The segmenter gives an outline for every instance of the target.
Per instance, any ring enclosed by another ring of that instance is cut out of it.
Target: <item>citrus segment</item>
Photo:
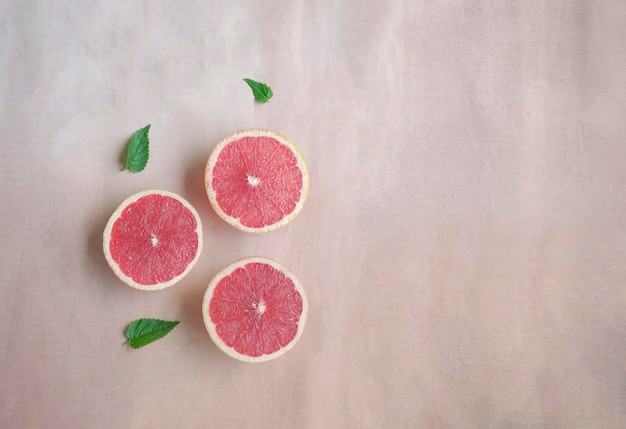
[[[289,140],[273,131],[256,129],[240,131],[230,135],[221,141],[212,152],[207,163],[205,184],[211,205],[220,217],[236,228],[249,232],[267,232],[278,228],[290,222],[302,209],[307,196],[309,179],[305,163],[295,146]]]
[[[183,198],[171,192],[155,190],[141,192],[130,197],[122,203],[110,218],[105,229],[103,243],[106,260],[116,275],[129,286],[145,290],[157,290],[171,286],[181,280],[191,269],[199,257],[202,245],[202,232],[200,219],[194,208]]]
[[[207,288],[203,303],[203,316],[207,330],[212,339],[220,349],[233,358],[248,362],[258,362],[270,360],[282,355],[294,346],[302,333],[307,315],[307,302],[305,293],[299,281],[288,269],[276,262],[265,258],[254,257],[237,261],[215,276]]]

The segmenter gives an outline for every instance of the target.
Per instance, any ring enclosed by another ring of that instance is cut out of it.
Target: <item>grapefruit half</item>
[[[298,341],[303,331],[307,316],[308,306],[306,295],[302,285],[291,271],[276,261],[259,257],[249,257],[233,263],[216,275],[209,284],[205,293],[202,305],[202,312],[205,325],[211,338],[218,348],[231,357],[244,362],[262,362],[277,358],[291,349]]]
[[[309,177],[305,162],[296,146],[286,138],[271,130],[251,129],[233,133],[219,142],[210,155],[207,163],[205,175],[205,185],[211,206],[221,218],[234,227],[246,232],[259,233],[271,231],[289,223],[302,209],[308,193]]]
[[[200,217],[190,203],[175,193],[159,190],[148,190],[130,196],[114,211],[105,228],[103,236],[103,248],[105,257],[109,265],[118,278],[131,287],[143,290],[160,290],[174,285],[187,275],[198,260],[202,247],[202,229]]]

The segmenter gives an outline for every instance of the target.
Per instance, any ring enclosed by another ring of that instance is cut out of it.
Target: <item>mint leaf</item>
[[[149,156],[149,142],[148,133],[151,125],[150,124],[145,127],[135,132],[132,136],[129,144],[126,163],[124,169],[128,169],[133,172],[140,172],[146,167]]]
[[[269,99],[273,96],[273,92],[271,88],[267,85],[263,83],[255,81],[251,79],[246,78],[242,80],[244,80],[249,86],[252,90],[255,100],[261,103],[265,103],[269,101]]]
[[[177,321],[169,321],[145,318],[133,321],[128,327],[126,331],[126,336],[128,339],[124,344],[129,343],[132,348],[136,349],[144,346],[164,337],[166,335],[176,326],[181,322]]]

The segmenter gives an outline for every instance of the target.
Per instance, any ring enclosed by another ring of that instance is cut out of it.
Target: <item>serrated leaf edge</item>
[[[246,82],[251,89],[255,98],[255,100],[261,103],[267,103],[273,95],[273,90],[267,84],[247,78],[242,79]]]
[[[131,322],[128,326],[125,333],[127,340],[123,345],[128,343],[132,349],[136,349],[141,348],[165,337],[181,322],[179,321],[170,321],[152,318],[141,318]],[[155,322],[167,324],[161,328],[150,331],[145,333],[141,332],[137,336],[131,337],[131,330],[137,330],[136,326],[141,324],[144,322]],[[141,345],[136,345],[140,339],[155,333],[158,335],[155,338]]]
[[[129,143],[125,168],[135,173],[143,171],[147,165],[150,157],[149,142],[149,133],[151,124],[148,125],[138,130],[132,135]],[[142,143],[143,137],[145,137],[145,143],[144,147],[140,146]],[[142,153],[141,161],[137,161],[137,157]],[[144,132],[138,139],[137,134]],[[145,153],[145,163],[143,156],[144,151]]]

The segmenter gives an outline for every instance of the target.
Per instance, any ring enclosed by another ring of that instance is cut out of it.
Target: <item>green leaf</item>
[[[144,346],[164,337],[166,335],[176,326],[181,322],[177,321],[169,321],[145,318],[133,321],[128,327],[126,331],[126,336],[128,339],[124,344],[129,343],[132,348],[136,349]]]
[[[146,167],[149,156],[149,142],[148,133],[151,125],[150,124],[145,127],[135,132],[132,136],[129,144],[126,163],[124,168],[126,168],[133,172],[140,172]]]
[[[261,103],[265,103],[269,101],[269,99],[273,96],[273,92],[271,88],[267,85],[263,83],[255,81],[251,79],[246,78],[242,80],[244,80],[249,86],[252,90],[255,100]]]

